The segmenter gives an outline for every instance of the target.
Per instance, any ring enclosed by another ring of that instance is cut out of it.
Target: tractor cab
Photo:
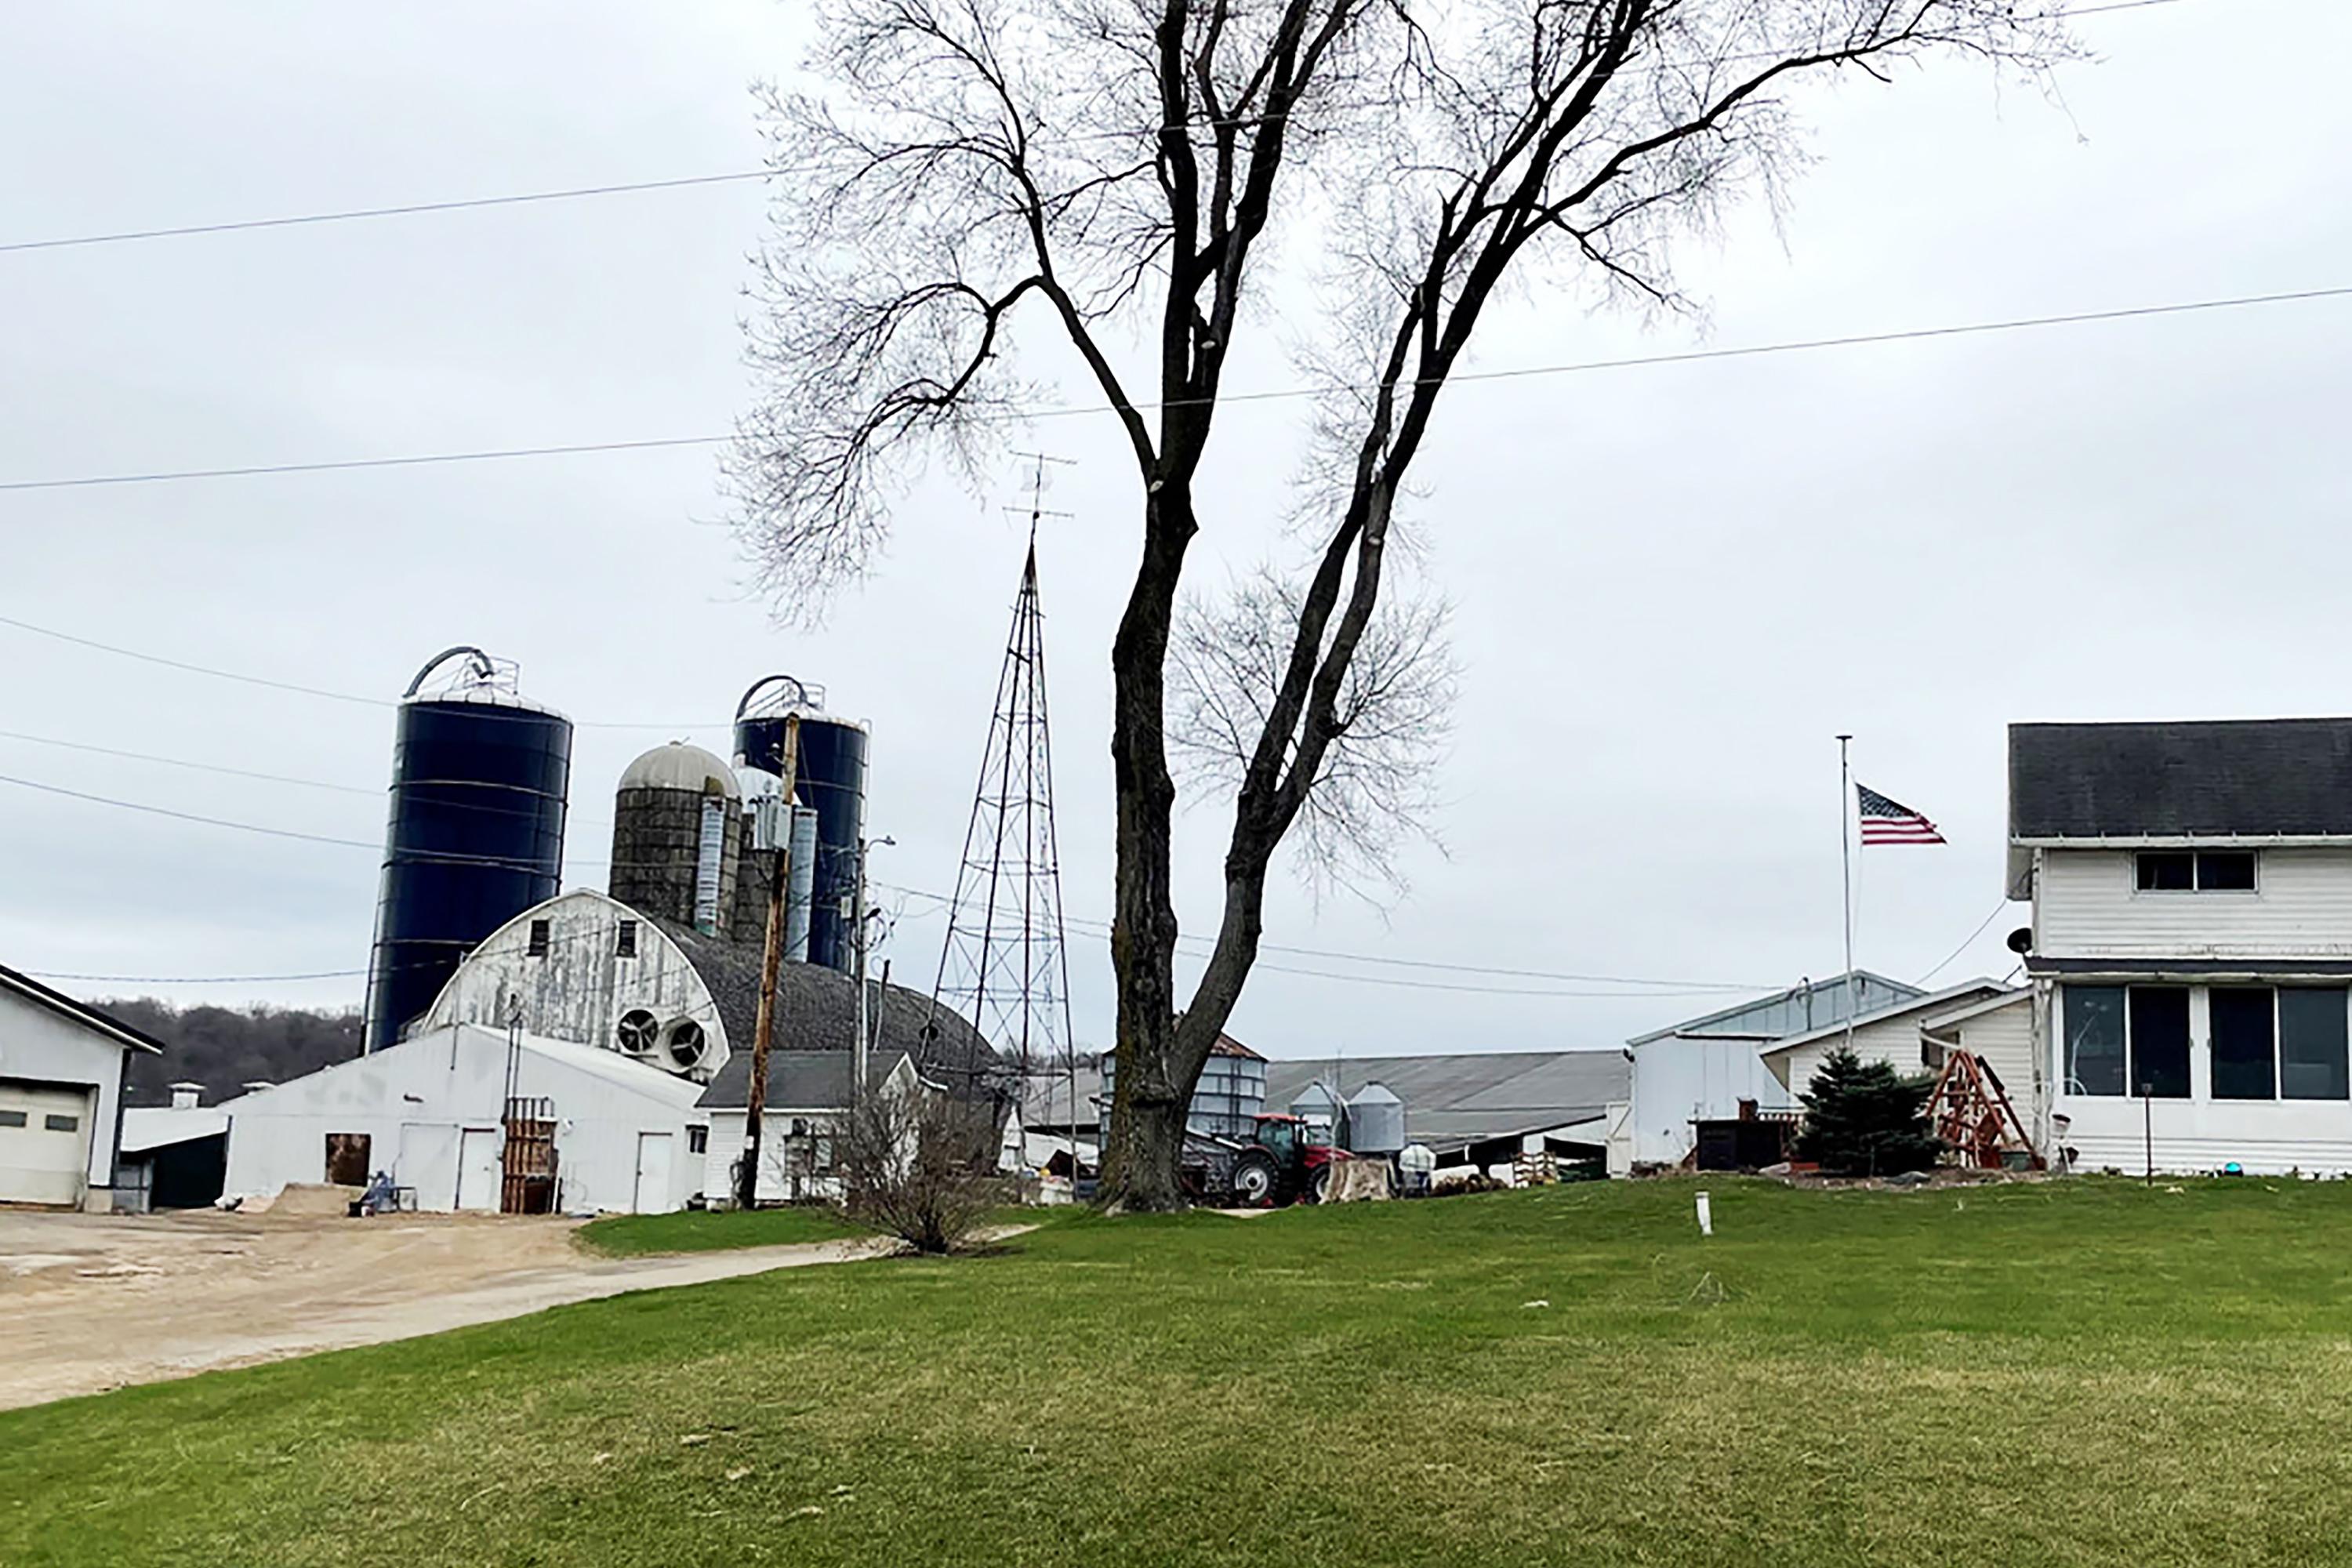
[[[1303,1117],[1266,1112],[1255,1118],[1255,1141],[1273,1152],[1286,1163],[1303,1158],[1303,1152],[1308,1143],[1308,1127]]]

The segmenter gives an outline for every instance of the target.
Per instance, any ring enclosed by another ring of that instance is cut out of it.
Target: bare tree
[[[931,1255],[960,1250],[974,1240],[988,1212],[1005,1198],[1005,1184],[992,1169],[992,1133],[1003,1107],[990,1098],[959,1098],[941,1088],[922,1086],[908,1089],[887,1089],[866,1096],[842,1122],[835,1148],[842,1178],[845,1206],[852,1216]]]
[[[2072,51],[2060,0],[831,0],[816,68],[835,84],[829,97],[769,95],[777,199],[755,279],[748,352],[765,385],[726,462],[748,541],[777,597],[795,604],[863,572],[882,538],[894,485],[933,455],[969,465],[1036,390],[1014,373],[1015,329],[1037,328],[1072,354],[1104,401],[1140,481],[1139,563],[1112,647],[1118,1088],[1104,1165],[1113,1206],[1173,1207],[1189,1093],[1256,959],[1268,866],[1328,770],[1352,670],[1375,621],[1399,504],[1444,393],[1492,302],[1517,285],[1679,309],[1669,244],[1749,193],[1775,202],[1803,146],[1783,93],[1810,74],[1875,79],[1943,52],[2037,73]],[[1176,993],[1166,680],[1187,550],[1204,521],[1194,505],[1237,341],[1272,331],[1250,308],[1286,268],[1306,273],[1332,306],[1303,353],[1318,387],[1311,563],[1282,602],[1293,623],[1235,789],[1213,951],[1189,997]]]
[[[1406,890],[1394,856],[1403,840],[1439,842],[1433,821],[1441,800],[1436,770],[1453,728],[1459,677],[1446,637],[1452,607],[1439,597],[1384,595],[1345,672],[1319,773],[1310,781],[1292,834],[1301,876],[1317,892],[1340,887],[1374,900]],[[1237,796],[1276,701],[1302,611],[1299,584],[1266,569],[1213,605],[1193,599],[1180,605],[1170,652],[1170,741],[1177,778],[1213,785],[1222,798]]]

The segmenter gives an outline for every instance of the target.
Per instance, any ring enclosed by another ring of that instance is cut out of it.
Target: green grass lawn
[[[625,1257],[831,1241],[873,1234],[830,1209],[813,1205],[763,1209],[714,1212],[682,1211],[671,1214],[609,1216],[591,1221],[575,1234],[582,1248],[604,1256]]]
[[[588,1303],[505,1324],[0,1415],[0,1563],[552,1564],[1557,1563],[2217,1563],[2352,1562],[2352,1187],[2248,1180],[2165,1188],[2090,1180],[1952,1193],[1799,1193],[1759,1183],[1712,1182],[1718,1235],[1696,1237],[1686,1183],[1622,1184],[1233,1218],[1065,1219],[983,1258],[860,1263]]]

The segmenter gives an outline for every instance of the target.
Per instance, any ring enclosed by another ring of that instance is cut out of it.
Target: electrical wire
[[[162,755],[136,752],[0,729],[0,739],[48,746],[93,754],[204,772],[226,776],[372,797],[382,797],[383,790],[271,773]]]
[[[764,166],[758,168],[320,212],[0,242],[0,254],[21,253],[493,208],[788,178],[816,172],[809,167]],[[2111,0],[2107,3],[2019,18],[2022,22],[2074,18],[2179,4],[2183,0]],[[1169,128],[1157,127],[1068,135],[1038,142],[1037,145],[1067,145],[1136,140]],[[1662,61],[1645,68],[1649,73],[1779,58],[1786,51],[1750,50],[1727,54],[1710,61]],[[1290,115],[1261,115],[1191,122],[1174,129],[1192,131],[1221,126],[1259,126],[1290,119]],[[1337,107],[1346,112],[1411,108],[1408,99],[1355,100]]]
[[[1989,913],[1959,945],[1939,963],[1921,976],[1918,984],[1923,987],[1966,952],[1968,949],[2000,915],[2011,901],[2005,899]]]
[[[1470,384],[1750,358],[2343,299],[2352,296],[2352,284],[1878,331],[1451,374],[1444,379],[1450,384]],[[27,492],[625,452],[652,448],[719,445],[737,438],[732,434],[598,442],[203,468],[170,469],[0,481],[0,492]],[[1318,396],[1335,391],[1378,392],[1379,384],[1335,383],[1327,385],[1282,387],[1130,405],[1137,413],[1195,405],[1260,404]],[[1016,422],[1120,413],[1117,405],[1057,405],[975,416],[992,422]],[[659,724],[608,727],[662,728]]]
[[[1267,943],[1267,951],[1309,952],[1349,962],[1508,977],[1580,980],[1586,983],[1651,986],[1679,984],[1688,988],[1638,991],[1566,991],[1546,987],[1511,987],[1407,979],[1396,976],[1345,973],[1261,962],[1254,967],[1266,972],[1402,988],[1502,995],[1591,999],[1619,997],[1698,995],[1762,989],[1732,983],[1674,983],[1596,975],[1570,976],[1532,970],[1516,971],[1479,965],[1456,965],[1424,960],[1393,960],[1372,954],[1351,954],[1322,950],[1287,950]],[[379,842],[314,834],[152,805],[0,773],[0,784],[94,804],[201,825],[310,843],[376,850],[383,847]],[[436,860],[544,868],[543,863],[509,860],[495,857],[437,855],[424,858]],[[319,977],[310,975],[257,976],[235,977],[255,983],[282,978],[289,981]],[[937,900],[939,895],[877,883],[884,889]],[[1097,941],[1108,942],[1108,927],[1081,932]],[[139,977],[106,977],[111,983],[131,983]],[[577,860],[566,863],[581,866],[608,863]],[[1099,922],[1071,921],[1071,924],[1099,926]],[[58,978],[87,980],[94,977],[64,975]]]
[[[0,614],[0,626],[132,660],[224,680],[349,703],[385,709],[399,709],[404,700],[318,688],[191,662],[115,645]],[[677,734],[717,729],[732,730],[732,721],[682,724],[566,720],[576,729],[659,731]],[[481,710],[485,716],[505,713],[509,710],[484,705]],[[284,783],[306,782],[270,775]],[[39,737],[21,735],[13,738],[39,741]],[[53,744],[71,745],[75,742],[49,742]]]
[[[1686,995],[1717,993],[1755,993],[1775,990],[1772,986],[1743,983],[1632,977],[1395,958],[1385,954],[1362,953],[1261,942],[1261,952],[1372,964],[1510,978],[1672,988],[1666,991],[1587,993],[1540,991],[1510,994],[1640,997],[1644,994]],[[1064,922],[1091,939],[1108,941],[1110,928],[1107,922],[1065,914]],[[868,885],[896,894],[927,900],[943,909],[951,901],[940,893],[877,881]],[[1381,980],[1377,977],[1338,974],[1262,963],[1253,966],[1325,978]],[[1179,937],[1179,947],[1192,946],[1186,956],[1198,957],[1213,945],[1210,938],[1188,935]]]

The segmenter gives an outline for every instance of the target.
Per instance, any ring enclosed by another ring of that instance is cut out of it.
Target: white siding
[[[226,1102],[229,1135],[226,1193],[272,1194],[289,1183],[319,1183],[325,1178],[325,1140],[329,1133],[364,1133],[371,1139],[370,1165],[416,1189],[419,1207],[446,1211],[457,1205],[459,1156],[467,1130],[499,1131],[502,1126],[509,1047],[502,1033],[461,1026],[407,1039],[392,1047]],[[558,1210],[629,1212],[635,1199],[636,1137],[641,1131],[674,1132],[682,1151],[697,1090],[690,1083],[619,1057],[566,1042],[528,1041],[518,1064],[517,1095],[551,1099],[557,1119]],[[700,1187],[700,1162],[677,1159],[666,1207],[678,1208]]]
[[[2352,848],[2281,847],[2258,850],[2257,890],[2251,892],[2138,892],[2132,850],[2043,850],[2036,887],[2037,952],[2048,957],[2112,957],[2352,956]]]
[[[1712,1039],[1670,1035],[1633,1047],[1632,1108],[1633,1161],[1675,1163],[1691,1151],[1696,1138],[1692,1120],[1735,1117],[1741,1099],[1754,1099],[1763,1110],[1788,1109],[1794,1103],[1783,1085],[1767,1069],[1759,1054],[1769,1042],[1753,1039]]]
[[[82,1187],[71,1201],[100,1208],[107,1206],[112,1187],[121,1081],[128,1046],[12,990],[0,989],[0,1077],[87,1091],[90,1109]]]
[[[1852,1036],[1854,1052],[1864,1062],[1886,1062],[1906,1076],[1916,1076],[1925,1070],[1920,1027],[1925,1012],[1913,1011],[1894,1017],[1857,1025]],[[1792,1104],[1810,1087],[1813,1077],[1831,1055],[1845,1046],[1846,1038],[1843,1032],[1796,1047],[1767,1060],[1776,1076],[1784,1076]]]
[[[1958,1027],[1959,1047],[1982,1058],[1996,1073],[2028,1135],[2039,1146],[2043,1141],[2042,1121],[2048,1096],[2047,1079],[2037,1068],[2039,1058],[2033,1045],[2033,1009],[2030,997],[1965,1019]]]

